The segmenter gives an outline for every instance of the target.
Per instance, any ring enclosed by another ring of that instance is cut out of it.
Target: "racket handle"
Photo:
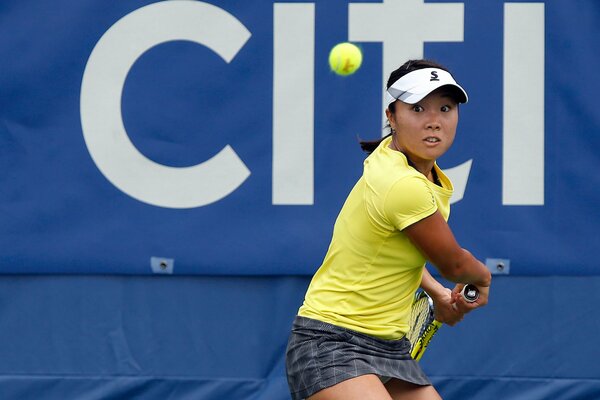
[[[463,288],[461,292],[462,295],[465,300],[470,303],[475,302],[479,297],[479,292],[478,288],[474,285],[470,284],[466,284]]]

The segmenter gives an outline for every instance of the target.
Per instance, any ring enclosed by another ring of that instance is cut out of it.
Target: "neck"
[[[434,161],[418,161],[416,162],[410,158],[408,154],[401,149],[396,143],[396,137],[397,136],[393,135],[389,147],[394,150],[398,151],[404,154],[406,158],[409,165],[422,174],[429,180],[434,183],[439,184],[437,174],[434,169]]]

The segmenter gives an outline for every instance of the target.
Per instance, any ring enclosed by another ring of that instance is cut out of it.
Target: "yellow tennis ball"
[[[355,45],[348,42],[340,43],[333,47],[329,54],[329,64],[332,71],[339,75],[346,76],[354,73],[360,66],[362,62],[362,51]]]

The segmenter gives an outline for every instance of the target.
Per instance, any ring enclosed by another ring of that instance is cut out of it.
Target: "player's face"
[[[433,92],[416,104],[408,104],[396,100],[394,115],[386,110],[391,127],[396,131],[395,146],[407,155],[413,163],[432,163],[449,149],[454,140],[458,121],[458,104],[444,89]]]

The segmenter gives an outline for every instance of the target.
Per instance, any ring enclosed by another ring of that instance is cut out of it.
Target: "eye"
[[[412,110],[416,112],[420,112],[424,111],[423,107],[417,104],[415,104],[414,106],[413,104]]]
[[[448,105],[445,105],[441,107],[441,111],[444,112],[448,112],[450,111],[452,107]]]

